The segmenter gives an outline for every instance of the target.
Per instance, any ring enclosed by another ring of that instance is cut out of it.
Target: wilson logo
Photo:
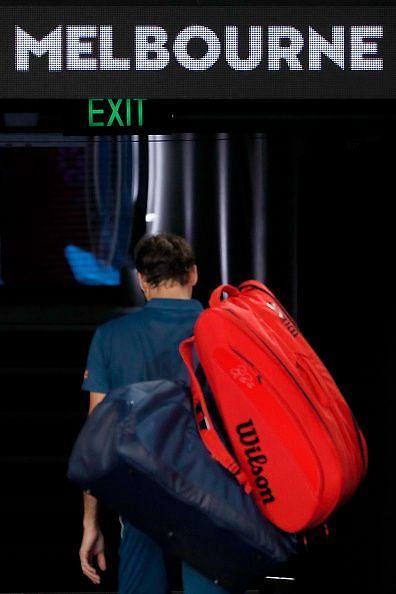
[[[297,337],[299,333],[296,327],[290,320],[282,311],[280,307],[275,303],[271,302],[266,302],[267,307],[277,315],[280,319],[283,324],[293,337]]]
[[[264,466],[267,462],[267,458],[262,452],[260,445],[259,446],[260,441],[252,420],[250,419],[243,423],[239,424],[236,428],[237,433],[240,441],[243,446],[249,446],[243,451],[250,466],[252,474],[255,476],[254,480],[264,504],[274,503],[275,499],[270,488],[268,479],[263,475]]]
[[[282,311],[279,306],[275,303],[271,302],[266,302],[267,307],[276,314],[279,318],[283,319],[285,317]]]
[[[296,328],[292,322],[288,319],[283,317],[282,322],[286,328],[290,333],[293,337],[297,337],[299,334],[298,330]]]

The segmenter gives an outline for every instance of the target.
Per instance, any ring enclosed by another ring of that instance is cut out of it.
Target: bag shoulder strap
[[[198,380],[194,369],[193,354],[194,336],[181,342],[179,349],[182,358],[188,370],[191,381],[191,387],[193,403],[193,407],[200,435],[206,447],[214,459],[234,475],[238,481],[243,487],[246,493],[251,493],[252,490],[246,474],[241,470],[240,466],[227,449],[218,434],[210,416],[203,391]]]

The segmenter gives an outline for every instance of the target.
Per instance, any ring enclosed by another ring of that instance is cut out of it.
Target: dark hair
[[[170,233],[161,233],[156,235],[146,236],[139,240],[135,248],[134,256],[136,269],[143,275],[149,284],[156,287],[163,281],[171,280],[176,282],[183,286],[187,284],[191,270],[195,262],[195,258],[192,248],[184,238]]]

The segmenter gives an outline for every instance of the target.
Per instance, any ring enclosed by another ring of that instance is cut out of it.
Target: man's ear
[[[143,275],[139,272],[137,272],[138,281],[141,288],[144,294],[147,291],[148,287],[147,283]]]
[[[196,285],[198,280],[198,270],[196,265],[194,264],[191,270],[190,275],[190,282],[192,287]]]

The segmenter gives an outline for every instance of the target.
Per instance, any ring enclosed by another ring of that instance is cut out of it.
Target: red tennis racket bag
[[[251,492],[262,513],[274,524],[286,531],[293,532],[310,529],[320,524],[339,506],[352,496],[367,471],[367,449],[365,439],[344,399],[327,369],[304,338],[294,322],[270,290],[258,281],[247,281],[238,288],[227,285],[220,286],[212,294],[209,307],[199,316],[194,329],[194,336],[181,344],[180,351],[189,370],[195,410],[201,437],[214,458],[233,473],[247,492]],[[201,385],[194,372],[193,347],[194,347],[212,393],[230,448],[225,446],[212,421]],[[229,298],[222,299],[224,292]]]

